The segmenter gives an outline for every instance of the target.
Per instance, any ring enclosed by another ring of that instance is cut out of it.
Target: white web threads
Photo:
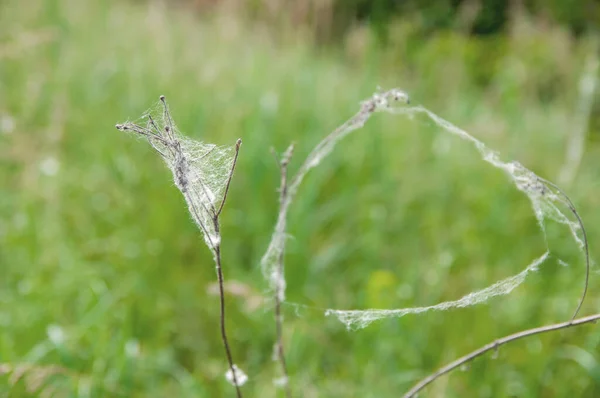
[[[248,376],[240,369],[235,364],[231,367],[233,367],[233,373],[231,369],[228,369],[225,375],[226,380],[231,384],[235,386],[243,386],[248,380]],[[235,373],[235,378],[234,376]]]
[[[285,376],[283,376],[273,380],[273,385],[278,388],[283,388],[288,385],[289,381],[289,378]]]
[[[443,302],[435,305],[423,307],[415,307],[387,310],[374,309],[364,310],[340,310],[328,309],[325,313],[326,316],[336,316],[350,330],[355,330],[364,328],[368,326],[373,322],[381,319],[390,317],[399,318],[408,314],[417,314],[430,311],[442,311],[454,308],[463,308],[485,302],[491,298],[497,296],[509,294],[524,281],[527,275],[531,272],[537,271],[538,268],[548,257],[550,253],[546,252],[526,267],[527,268],[518,274],[499,281],[488,287],[478,291],[470,293],[457,300]]]
[[[546,218],[568,226],[575,240],[582,250],[585,242],[578,235],[582,228],[578,220],[573,220],[559,209],[559,205],[574,210],[564,195],[560,193],[555,185],[537,175],[517,162],[513,161],[508,163],[502,162],[496,152],[486,147],[483,143],[456,126],[438,116],[424,107],[418,106],[412,108],[396,109],[389,109],[390,113],[408,114],[424,113],[439,127],[447,132],[458,136],[464,140],[472,143],[479,152],[483,160],[506,172],[519,190],[526,194],[530,200],[541,229],[544,233],[544,222]]]
[[[390,105],[398,103],[407,105],[410,101],[408,95],[400,89],[392,89],[382,93],[376,93],[369,99],[361,103],[361,109],[356,115],[340,126],[320,142],[310,153],[291,183],[290,188],[290,196],[294,195],[299,185],[306,174],[310,169],[316,167],[333,149],[337,143],[351,132],[364,126],[374,112],[389,110]]]
[[[526,194],[530,201],[541,230],[545,237],[544,219],[549,219],[565,225],[569,228],[574,239],[581,251],[585,254],[587,263],[587,245],[583,231],[583,226],[572,204],[566,196],[552,183],[543,179],[517,162],[502,162],[496,152],[488,148],[480,141],[470,135],[466,132],[421,106],[397,108],[386,107],[379,109],[391,113],[412,116],[419,113],[425,114],[432,121],[445,132],[455,135],[473,144],[480,154],[483,160],[506,172],[520,191]],[[377,320],[392,317],[401,317],[408,314],[416,314],[434,310],[446,310],[452,308],[460,308],[482,303],[495,296],[508,294],[524,281],[529,272],[537,270],[538,266],[546,260],[551,252],[547,251],[539,258],[529,265],[519,274],[502,280],[484,289],[469,294],[456,301],[447,301],[431,306],[384,310],[342,310],[328,309],[324,314],[335,316],[350,329],[362,329]],[[567,207],[577,220],[572,220],[569,216],[561,211],[560,207]],[[585,291],[581,300],[585,297]],[[577,312],[581,306],[580,302]]]
[[[176,127],[163,96],[161,101],[153,108],[145,113],[137,122],[129,122],[116,127],[121,130],[134,132],[146,138],[150,144],[161,156],[173,174],[175,184],[182,193],[193,219],[203,234],[206,243],[213,252],[220,244],[220,235],[215,220],[224,197],[234,162],[236,150],[236,146],[219,146],[212,144],[208,144],[183,137]]]
[[[362,102],[360,111],[318,143],[308,156],[298,171],[290,182],[285,199],[281,202],[277,222],[269,245],[261,260],[261,266],[263,274],[269,285],[270,289],[276,292],[280,300],[284,301],[286,285],[283,269],[283,263],[279,264],[279,260],[285,248],[287,220],[287,213],[300,184],[309,170],[319,165],[322,160],[331,152],[339,141],[353,131],[362,127],[374,112],[387,110],[389,106],[395,103],[408,104],[410,101],[408,96],[404,91],[397,89],[392,89],[388,91],[376,93],[369,99]]]
[[[226,324],[224,282],[221,261],[219,217],[224,206],[238,156],[241,143],[239,138],[233,148],[210,145],[183,138],[177,130],[171,117],[165,98],[161,95],[160,100],[163,111],[159,114],[149,112],[143,116],[141,123],[126,123],[115,127],[122,131],[132,131],[146,138],[152,147],[160,154],[173,174],[176,185],[183,195],[193,219],[202,232],[208,246],[212,251],[215,264],[219,289],[220,309],[220,332],[230,369],[226,376],[235,386],[238,398],[242,396],[240,388],[249,378],[234,364],[226,332]]]
[[[287,213],[292,199],[288,196],[280,206],[277,223],[269,245],[266,252],[261,259],[261,267],[263,274],[269,285],[269,288],[277,294],[278,298],[282,303],[285,299],[285,295],[286,283],[284,275],[282,272],[283,264],[278,264],[285,247]]]

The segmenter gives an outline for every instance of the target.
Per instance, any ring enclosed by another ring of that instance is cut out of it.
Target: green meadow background
[[[225,145],[244,140],[222,222],[224,271],[227,284],[228,329],[235,362],[250,376],[243,390],[246,397],[282,397],[272,382],[280,373],[272,357],[274,337],[273,309],[259,265],[276,221],[279,175],[270,147],[283,151],[291,141],[296,143],[291,173],[320,139],[352,115],[377,88],[404,88],[413,100],[468,131],[501,153],[502,160],[517,160],[541,176],[557,182],[572,135],[578,128],[579,84],[587,62],[598,49],[593,34],[518,7],[510,8],[504,28],[493,34],[472,34],[464,19],[432,29],[428,13],[398,13],[380,23],[358,18],[337,29],[314,28],[299,10],[284,14],[285,2],[166,2],[151,1],[5,0],[0,3],[0,397],[227,397],[235,393],[224,377],[227,365],[218,329],[218,303],[213,262],[166,167],[146,143],[115,130],[114,124],[137,118],[164,93],[181,130],[195,139]],[[527,328],[567,320],[573,313],[583,286],[584,262],[566,228],[549,222],[546,232],[553,257],[511,294],[474,307],[379,321],[365,329],[350,333],[340,321],[323,315],[324,308],[354,309],[422,306],[459,298],[518,272],[546,250],[529,202],[500,171],[483,162],[472,147],[423,120],[376,113],[364,128],[351,134],[305,179],[290,213],[286,259],[287,297],[284,332],[292,392],[295,397],[397,397],[434,369],[498,337]],[[600,397],[599,330],[594,324],[515,342],[433,383],[421,397]],[[598,253],[600,230],[600,121],[593,110],[581,165],[573,181],[561,185],[577,206],[587,228],[592,254]],[[598,276],[594,267],[582,315],[596,312],[600,303]],[[312,1],[314,16],[338,12]]]

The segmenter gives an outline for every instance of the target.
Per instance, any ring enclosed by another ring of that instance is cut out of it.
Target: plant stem
[[[235,369],[226,331],[225,302],[224,283],[224,279],[221,264],[221,257],[220,244],[216,244],[214,248],[215,261],[219,288],[220,306],[220,326],[221,336],[226,353],[229,366],[232,373],[233,382],[236,389],[237,397],[241,398],[242,394],[237,379],[237,373]],[[218,221],[215,221],[215,227],[218,232]]]
[[[585,317],[576,319],[566,322],[548,325],[523,331],[518,332],[496,340],[464,356],[457,359],[434,372],[420,381],[409,390],[403,397],[408,398],[415,397],[417,393],[424,389],[428,385],[436,380],[440,377],[450,372],[464,364],[469,362],[489,351],[494,350],[503,345],[522,338],[530,336],[580,325],[594,322],[600,319],[600,314],[596,314]]]
[[[275,313],[276,335],[276,351],[278,360],[280,364],[284,380],[284,390],[287,398],[292,398],[291,389],[289,385],[289,378],[285,356],[285,352],[283,342],[283,316],[281,312],[281,306],[284,295],[284,288],[283,284],[285,280],[284,275],[284,259],[285,247],[282,247],[277,258],[276,271],[277,274],[276,279],[278,281],[275,290]],[[287,167],[290,161],[294,147],[292,143],[288,148],[280,160],[274,150],[273,152],[280,168],[281,179],[280,184],[280,207],[284,208],[285,204],[288,200],[288,178]]]

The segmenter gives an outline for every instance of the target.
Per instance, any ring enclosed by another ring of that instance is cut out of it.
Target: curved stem
[[[275,303],[276,349],[277,358],[280,364],[284,380],[284,390],[286,398],[291,398],[292,394],[289,382],[289,376],[285,357],[285,353],[283,341],[283,315],[281,311],[281,307],[285,292],[284,263],[284,257],[285,247],[282,247],[277,258],[277,262],[275,270],[277,283],[274,294]],[[291,144],[283,155],[280,160],[275,151],[273,153],[280,168],[281,179],[280,184],[280,208],[285,208],[285,203],[288,199],[288,178],[287,167],[291,159],[295,144]]]
[[[469,362],[489,351],[494,350],[503,345],[522,338],[557,330],[594,322],[600,319],[600,314],[595,314],[589,316],[561,323],[553,324],[518,332],[496,340],[444,366],[420,381],[409,390],[403,397],[408,398],[415,397],[417,393],[436,380],[440,377]]]
[[[585,300],[587,293],[589,282],[590,268],[591,268],[589,251],[589,247],[587,235],[583,222],[579,214],[576,209],[574,203],[570,199],[566,193],[555,184],[545,179],[541,179],[542,182],[553,188],[565,199],[567,206],[576,218],[581,228],[583,241],[585,259],[586,271],[585,277],[584,288],[580,299],[577,307],[571,319],[574,320],[578,314]]]

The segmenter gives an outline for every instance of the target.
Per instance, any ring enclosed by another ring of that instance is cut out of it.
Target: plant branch
[[[226,331],[225,301],[224,280],[221,263],[221,256],[220,243],[215,248],[215,259],[217,274],[219,288],[220,308],[220,329],[222,341],[225,349],[228,362],[236,392],[238,398],[242,397],[240,386],[237,376],[237,371],[235,367],[230,348]]]
[[[289,208],[305,175],[313,168],[320,164],[321,160],[327,156],[333,149],[337,142],[353,131],[362,127],[375,112],[387,109],[388,105],[396,102],[409,103],[409,98],[405,93],[397,89],[378,93],[361,103],[360,109],[356,114],[325,137],[313,148],[293,177],[288,179],[287,168],[293,149],[293,145],[289,147],[280,160],[278,159],[281,175],[280,200],[279,212],[272,237],[266,252],[261,260],[261,265],[263,273],[275,295],[275,313],[277,340],[277,354],[286,380],[287,374],[282,339],[282,328],[283,318],[281,314],[281,305],[285,297],[284,261],[286,225]],[[286,392],[287,396],[292,395],[287,387]]]
[[[226,184],[223,199],[218,210],[216,212],[216,217],[219,217],[222,211],[225,204],[233,175],[237,162],[240,147],[242,143],[242,139],[238,139],[236,142],[234,159],[233,160],[232,165]]]
[[[201,177],[205,175],[202,169],[194,170],[192,161],[195,156],[182,144],[182,140],[177,131],[164,95],[159,97],[162,104],[162,120],[153,118],[147,114],[148,127],[144,127],[134,123],[117,124],[117,129],[124,131],[131,131],[145,137],[151,145],[163,158],[173,173],[176,185],[183,195],[187,204],[192,217],[202,232],[209,248],[213,253],[219,287],[220,307],[220,332],[229,367],[229,371],[226,377],[232,381],[236,389],[237,397],[242,398],[240,386],[247,380],[246,375],[238,369],[233,360],[226,330],[224,279],[222,267],[220,226],[219,217],[225,204],[230,185],[238,158],[241,140],[237,140],[235,148],[235,155],[228,173],[222,200],[217,210],[209,187]],[[202,157],[208,156],[217,147],[213,145]]]
[[[600,319],[600,314],[595,314],[589,316],[576,319],[566,322],[548,325],[518,332],[496,340],[464,356],[459,358],[434,372],[420,381],[409,390],[403,397],[408,398],[415,397],[417,393],[424,389],[425,387],[444,375],[475,359],[489,351],[497,349],[501,346],[514,341],[530,336],[572,327],[589,323],[594,323]]]
[[[232,377],[233,383],[236,389],[237,398],[243,397],[241,391],[236,368],[233,361],[226,331],[225,299],[224,284],[224,279],[221,262],[221,249],[220,238],[214,248],[214,254],[219,288],[220,308],[220,327],[221,335]],[[235,154],[227,181],[223,199],[219,208],[214,214],[212,219],[217,236],[220,236],[220,226],[219,217],[226,201],[227,195],[237,161],[241,144],[241,138],[236,141]]]
[[[277,258],[276,273],[276,278],[279,282],[275,289],[275,313],[276,335],[276,354],[282,370],[284,381],[284,390],[287,398],[291,398],[292,394],[289,384],[289,377],[285,358],[285,354],[283,342],[283,316],[281,312],[281,305],[285,294],[283,284],[285,280],[284,275],[284,257],[285,247],[282,247]],[[273,153],[279,165],[281,177],[279,190],[280,196],[279,200],[282,207],[288,199],[288,172],[287,168],[294,150],[294,144],[290,144],[280,160],[274,150]]]
[[[565,159],[559,174],[559,183],[571,185],[576,176],[584,154],[586,134],[588,133],[590,121],[593,112],[594,98],[595,92],[598,85],[598,71],[600,67],[600,60],[598,54],[598,50],[600,42],[598,35],[592,37],[591,48],[586,59],[583,72],[579,82],[579,97],[572,128],[570,133],[567,137]]]
[[[573,321],[577,316],[585,300],[587,293],[589,282],[590,268],[591,268],[589,251],[589,247],[587,235],[583,222],[573,203],[566,193],[555,184],[547,180],[539,178],[543,183],[553,188],[565,199],[565,203],[569,209],[576,218],[582,231],[582,238],[585,259],[586,271],[585,275],[584,288],[577,307],[572,318]]]

